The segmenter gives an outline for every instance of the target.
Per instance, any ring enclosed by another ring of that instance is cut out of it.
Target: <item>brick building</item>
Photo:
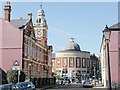
[[[0,37],[0,40],[2,43],[0,50],[0,55],[2,63],[1,63],[0,67],[6,72],[11,69],[15,60],[18,60],[21,70],[23,70],[24,71],[26,76],[26,80],[30,80],[32,78],[47,78],[51,77],[52,73],[51,59],[52,57],[52,46],[49,46],[47,43],[47,33],[48,27],[45,18],[45,14],[43,8],[42,10],[42,6],[40,10],[38,10],[37,17],[35,23],[36,24],[33,24],[32,19],[32,13],[29,13],[27,19],[21,19],[23,18],[11,20],[10,17],[11,8],[10,3],[8,0],[7,2],[4,9],[5,13],[4,19],[0,19],[1,24],[2,22],[2,26],[3,26],[1,31],[2,37]],[[5,64],[8,62],[9,62],[7,65]]]
[[[90,52],[86,51],[82,51],[80,50],[80,46],[75,42],[73,38],[72,37],[66,46],[65,49],[55,53],[55,58],[53,58],[52,63],[52,68],[53,72],[55,72],[57,74],[58,78],[68,78],[73,82],[79,82],[83,79],[89,78],[91,65],[89,64],[91,64],[90,57]]]
[[[94,79],[94,77],[97,79],[101,78],[101,72],[100,67],[100,63],[99,56],[98,58],[95,54],[91,54],[90,56],[91,62],[91,72],[90,77]]]

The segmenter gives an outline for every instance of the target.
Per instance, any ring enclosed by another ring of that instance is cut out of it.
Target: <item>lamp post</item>
[[[95,68],[95,63],[93,64],[94,70],[94,86],[96,86],[96,68],[95,70],[96,66]]]
[[[107,54],[108,66],[108,78],[109,86],[109,90],[112,90],[111,85],[111,77],[110,66],[110,62],[109,49],[109,43],[111,31],[108,29],[107,24],[103,32],[103,34],[105,38],[105,40],[107,47]]]

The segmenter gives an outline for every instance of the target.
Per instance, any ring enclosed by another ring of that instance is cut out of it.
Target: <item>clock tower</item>
[[[42,4],[40,10],[38,10],[37,15],[37,17],[35,21],[34,27],[35,37],[42,45],[47,46],[47,31],[48,27],[45,19],[45,14],[43,9],[42,8]]]

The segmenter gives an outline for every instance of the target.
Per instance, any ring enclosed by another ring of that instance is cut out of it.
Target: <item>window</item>
[[[36,59],[36,47],[34,43],[33,46],[33,58]]]
[[[37,60],[39,61],[40,54],[39,49],[39,48],[38,46],[37,53]]]
[[[87,66],[89,69],[90,65],[90,60],[91,59],[87,58]]]
[[[31,56],[32,56],[32,43],[30,39],[28,42],[28,55]]]
[[[70,65],[68,66],[73,67],[74,63],[73,65],[73,58],[71,56],[69,59],[69,63]]]
[[[86,59],[84,58],[82,58],[82,67],[85,68],[86,66]]]
[[[40,58],[42,63],[44,59],[43,55],[44,57],[43,53],[43,49],[41,47]]]
[[[58,60],[57,65],[60,66],[60,58],[58,58]]]
[[[81,58],[77,57],[76,60],[76,67],[81,67]]]
[[[39,23],[41,23],[41,19],[39,17]]]
[[[24,44],[25,55],[27,55],[28,51],[28,47],[27,44]]]
[[[24,45],[24,50],[26,56],[28,53],[28,39],[25,38]]]
[[[38,19],[37,18],[36,23],[38,23]]]
[[[67,60],[66,59],[68,58],[63,58],[63,65],[64,67],[67,66]]]
[[[38,76],[40,79],[40,66],[38,66]]]

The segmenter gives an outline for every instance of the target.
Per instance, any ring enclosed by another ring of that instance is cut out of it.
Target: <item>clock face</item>
[[[36,33],[37,35],[37,37],[42,37],[43,35],[43,30],[37,29]]]

